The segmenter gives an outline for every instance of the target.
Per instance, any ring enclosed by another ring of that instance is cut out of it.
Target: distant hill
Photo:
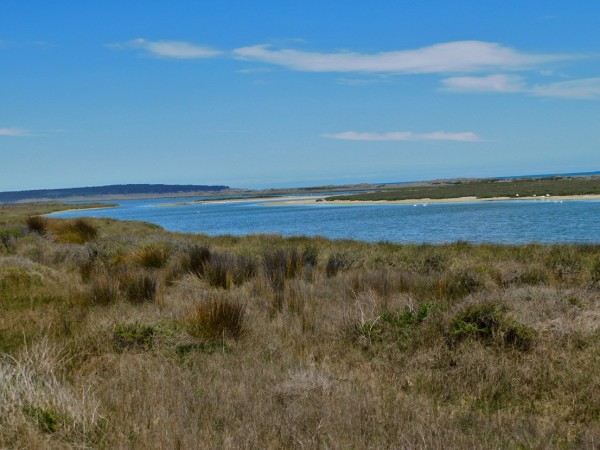
[[[157,195],[162,196],[171,194],[178,195],[186,193],[209,192],[217,192],[228,190],[229,186],[217,185],[177,185],[155,184],[126,184],[124,185],[114,185],[56,189],[47,189],[16,191],[0,192],[0,203],[7,203],[25,201],[33,201],[54,200],[78,198],[83,198],[81,199],[114,196],[148,196]]]

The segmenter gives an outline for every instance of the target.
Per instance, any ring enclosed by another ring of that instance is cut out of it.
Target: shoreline
[[[44,214],[44,216],[49,216],[55,214],[72,212],[83,211],[97,210],[106,209],[116,208],[118,205],[108,205],[106,206],[100,206],[88,208],[72,208],[61,210],[54,211],[50,213]]]
[[[600,200],[600,194],[586,194],[584,195],[547,196],[526,197],[502,197],[480,198],[473,196],[457,197],[434,199],[429,198],[394,200],[326,200],[327,196],[293,196],[266,198],[247,198],[171,203],[158,203],[157,207],[171,207],[197,205],[244,203],[257,203],[266,206],[289,206],[312,205],[354,205],[358,206],[373,205],[422,205],[442,203],[472,203],[502,201],[531,201],[558,202],[567,201]],[[114,208],[119,205],[108,205],[89,208],[71,208],[52,212],[44,215],[50,215],[69,212],[97,210]]]

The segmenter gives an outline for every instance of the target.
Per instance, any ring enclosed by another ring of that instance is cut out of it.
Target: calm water
[[[512,243],[541,242],[577,242],[600,243],[600,201],[513,201],[403,205],[334,205],[319,203],[312,205],[274,206],[264,205],[259,202],[247,203],[213,203],[166,207],[159,204],[191,200],[189,199],[118,200],[119,207],[112,209],[57,213],[57,217],[72,217],[89,216],[153,222],[168,230],[216,235],[223,234],[242,235],[258,233],[276,233],[284,235],[317,235],[333,238],[347,238],[367,241],[422,242],[436,243],[458,241]]]

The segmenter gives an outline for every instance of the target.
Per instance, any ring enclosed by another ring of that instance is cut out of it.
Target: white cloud
[[[0,128],[0,136],[20,137],[29,135],[29,133],[27,130],[12,128]]]
[[[309,52],[290,49],[273,50],[267,45],[257,45],[235,49],[233,53],[238,59],[280,65],[292,70],[314,72],[401,73],[413,74],[422,73],[473,72],[494,69],[524,69],[543,63],[576,58],[574,55],[548,54],[528,54],[494,43],[479,41],[458,41],[437,44],[417,49],[383,52],[372,54],[365,54],[353,52],[339,52],[331,53]]]
[[[523,91],[525,88],[523,77],[514,75],[507,75],[498,74],[480,77],[452,77],[441,80],[445,90],[457,92],[501,92],[506,93]]]
[[[556,97],[578,99],[600,99],[600,77],[592,78],[550,83],[542,85],[535,85],[528,91],[533,95],[547,97]]]
[[[153,55],[158,57],[180,59],[190,59],[211,58],[223,53],[210,47],[179,41],[150,41],[140,38],[125,43],[113,44],[108,46],[116,49],[135,48],[144,50]]]
[[[428,133],[400,132],[388,132],[382,133],[349,131],[338,133],[327,133],[322,135],[322,137],[334,139],[360,141],[448,141],[471,142],[476,142],[482,140],[478,135],[472,132],[449,132],[439,131]]]
[[[256,74],[267,73],[272,71],[272,69],[264,67],[259,67],[261,68],[247,68],[236,70],[236,73],[245,74]]]
[[[504,75],[499,74],[479,77],[451,77],[442,80],[443,89],[447,91],[458,92],[468,92],[513,93],[517,92],[542,97],[555,97],[577,99],[600,99],[600,77],[565,81],[534,85],[532,86],[526,84],[523,77],[511,75]]]

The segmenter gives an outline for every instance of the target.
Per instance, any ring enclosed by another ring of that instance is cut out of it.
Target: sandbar
[[[449,198],[437,199],[424,198],[416,199],[392,200],[336,200],[328,201],[324,200],[326,197],[318,197],[315,199],[310,199],[301,197],[297,197],[290,199],[281,198],[271,202],[270,205],[275,206],[316,204],[318,199],[324,199],[320,204],[343,205],[359,205],[412,204],[452,203],[482,202],[501,201],[550,201],[555,202],[577,200],[600,200],[600,194],[591,194],[587,195],[542,196],[518,197],[503,197],[481,198],[473,196]]]

